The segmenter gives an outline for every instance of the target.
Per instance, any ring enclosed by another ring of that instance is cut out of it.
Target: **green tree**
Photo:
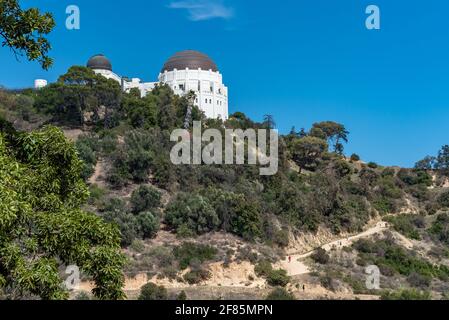
[[[95,215],[81,210],[89,195],[87,187],[80,177],[82,163],[78,158],[74,146],[66,140],[61,130],[51,127],[46,127],[40,131],[29,133],[12,133],[3,131],[0,136],[0,288],[11,287],[21,294],[30,294],[39,296],[44,299],[63,299],[68,297],[67,292],[62,288],[58,268],[65,265],[75,264],[84,272],[92,277],[97,287],[92,291],[98,299],[120,299],[124,297],[122,289],[124,278],[122,272],[124,258],[120,251],[120,238],[118,230]]]
[[[192,194],[182,193],[177,196],[177,198],[168,205],[165,211],[166,215],[165,220],[168,225],[178,231],[185,229],[199,235],[215,230],[220,226],[220,221],[214,209],[206,198],[197,194]]]
[[[292,158],[302,169],[315,170],[321,160],[323,155],[328,149],[328,144],[324,140],[314,137],[309,136],[300,139],[296,139],[292,144],[291,149]]]
[[[434,168],[436,159],[435,157],[427,156],[425,158],[419,161],[415,164],[415,169],[422,170],[431,170]]]
[[[220,222],[220,226],[224,231],[236,234],[249,240],[253,240],[262,235],[262,219],[259,212],[259,206],[253,201],[248,200],[243,194],[238,194],[214,188],[208,188],[203,191],[204,196],[207,197],[210,203],[216,212]]]
[[[449,173],[449,145],[446,145],[442,147],[443,148],[439,151],[435,164],[435,169],[439,170],[444,174],[448,175]]]
[[[38,61],[45,70],[52,66],[53,61],[48,55],[51,46],[46,36],[52,31],[55,26],[55,21],[50,13],[42,13],[36,8],[32,8],[23,10],[17,0],[2,0],[0,3],[0,37],[3,38],[2,45],[10,48],[16,56],[26,55],[27,59],[31,61]]]
[[[344,125],[335,122],[329,121],[324,122],[316,123],[313,126],[312,131],[319,129],[323,132],[327,140],[328,140],[332,143],[334,148],[334,152],[341,154],[343,153],[343,146],[342,142],[348,143],[348,137],[349,133],[346,129]]]
[[[267,129],[275,129],[276,127],[276,123],[274,119],[273,115],[267,115],[269,114],[265,115],[264,116],[263,126]]]

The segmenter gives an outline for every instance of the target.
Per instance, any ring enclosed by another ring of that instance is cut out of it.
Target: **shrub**
[[[352,154],[350,158],[351,161],[356,162],[360,161],[360,156],[356,154]]]
[[[209,188],[202,191],[203,196],[207,198],[212,206],[215,210],[220,222],[220,227],[224,230],[242,237],[248,240],[253,240],[262,235],[262,221],[259,213],[260,209],[257,203],[248,199],[245,195],[214,188]]]
[[[405,290],[395,291],[389,291],[385,292],[381,295],[381,299],[384,300],[431,300],[431,295],[429,292],[425,292],[419,291],[415,289],[403,289]]]
[[[285,287],[289,283],[290,279],[287,274],[286,270],[281,269],[277,270],[273,270],[271,263],[268,261],[260,261],[255,267],[255,272],[257,276],[262,277],[266,279],[268,284],[272,286],[278,286]]]
[[[92,205],[99,205],[101,202],[106,193],[106,190],[102,188],[95,184],[91,184],[89,187],[90,196],[88,202]]]
[[[377,169],[378,168],[378,164],[374,162],[370,162],[367,164],[369,168],[373,169]]]
[[[272,290],[266,298],[266,300],[273,301],[286,301],[295,300],[294,296],[285,289],[283,288],[276,288]]]
[[[273,270],[268,274],[267,279],[267,283],[272,286],[276,286],[285,287],[290,282],[290,278],[287,274],[286,270],[281,269],[279,270]]]
[[[190,266],[193,260],[199,261],[201,263],[205,262],[205,261],[214,259],[217,253],[217,249],[207,245],[188,243],[183,243],[181,246],[175,247],[173,251],[174,255],[179,262],[179,267],[183,270]]]
[[[88,293],[83,291],[79,293],[78,293],[75,298],[75,300],[81,301],[85,301],[90,300],[90,297]]]
[[[432,278],[428,276],[421,275],[415,272],[413,272],[408,276],[407,281],[411,286],[422,289],[428,288],[430,286]]]
[[[145,246],[142,240],[136,239],[131,243],[130,248],[134,251],[138,253],[140,253],[144,252],[145,248]]]
[[[311,257],[316,263],[323,264],[323,265],[328,263],[330,259],[330,257],[324,249],[320,248],[316,250],[316,251]]]
[[[255,267],[255,272],[257,276],[262,277],[268,277],[272,270],[273,270],[272,265],[269,261],[260,261]]]
[[[425,185],[426,186],[430,186],[432,183],[432,177],[426,172],[422,170],[401,169],[398,173],[398,178],[406,184],[410,186],[421,184]]]
[[[165,287],[156,285],[156,284],[149,282],[141,288],[141,291],[138,299],[141,300],[166,300],[168,299],[168,295],[167,290]]]
[[[97,156],[95,148],[95,143],[91,140],[94,138],[82,137],[76,142],[75,145],[80,159],[83,160],[83,167],[81,175],[84,180],[88,180],[92,176],[95,171],[95,166],[97,162]]]
[[[206,281],[211,278],[211,273],[207,270],[200,268],[199,269],[190,271],[184,275],[183,279],[188,283],[191,285],[200,283]]]
[[[284,229],[275,231],[273,237],[273,242],[279,246],[282,247],[287,247],[289,244],[289,234],[287,229]]]
[[[400,216],[386,218],[385,220],[393,225],[394,229],[405,236],[411,239],[420,240],[421,237],[417,229],[418,224],[421,227],[426,226],[421,216],[400,215]]]
[[[345,161],[343,160],[336,160],[334,163],[334,169],[338,177],[342,178],[351,174],[352,174],[352,169],[350,165]]]
[[[449,191],[443,192],[445,193],[440,194],[437,200],[438,204],[443,208],[449,208]]]
[[[186,301],[187,299],[187,295],[185,291],[181,291],[177,297],[177,299],[175,300],[182,301]]]
[[[328,275],[326,275],[322,277],[321,276],[320,281],[321,285],[325,288],[332,291],[335,291],[335,284],[333,278]]]
[[[161,195],[159,191],[155,188],[151,186],[141,186],[133,192],[130,200],[132,207],[133,213],[139,213],[144,211],[148,211],[159,207],[161,200]]]
[[[442,242],[446,244],[449,244],[449,214],[447,213],[443,213],[438,215],[436,219],[432,225],[429,231],[432,235],[434,235],[437,240]]]
[[[214,209],[210,204],[207,199],[200,195],[194,194],[180,193],[167,207],[165,211],[166,214],[165,219],[167,225],[178,231],[180,227],[186,228],[196,234],[200,235],[217,229],[220,224],[219,219]]]
[[[123,200],[116,198],[111,198],[106,204],[102,211],[102,215],[106,221],[116,224],[119,228],[121,233],[122,239],[122,246],[128,246],[132,243],[134,239],[139,238],[139,225],[137,219],[134,215],[127,212],[125,203]]]
[[[154,214],[150,212],[141,212],[137,217],[137,222],[139,226],[139,232],[143,237],[144,239],[151,238],[155,237],[160,227],[160,222],[158,217]]]

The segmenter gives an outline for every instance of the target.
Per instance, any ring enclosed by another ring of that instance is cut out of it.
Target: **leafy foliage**
[[[25,54],[28,60],[33,61],[37,60],[44,69],[48,69],[53,63],[52,59],[47,55],[51,47],[50,43],[46,37],[52,30],[55,26],[55,21],[50,13],[42,13],[36,8],[32,8],[25,10],[21,8],[17,0],[2,0],[0,3],[0,37],[3,38],[2,45],[10,48],[16,56]]]
[[[168,293],[166,288],[162,286],[159,286],[155,284],[150,282],[145,285],[141,288],[141,291],[138,299],[141,300],[151,301],[152,300],[168,300]]]
[[[211,246],[205,245],[194,244],[189,242],[186,242],[179,246],[174,249],[174,256],[178,259],[180,268],[183,270],[192,265],[192,260],[197,262],[202,263],[208,260],[212,260],[215,256],[217,254],[217,250]]]
[[[295,300],[294,296],[285,289],[283,288],[274,288],[266,298],[266,300],[271,301],[286,301]]]
[[[210,204],[208,200],[201,195],[181,193],[167,206],[165,218],[167,225],[179,231],[184,228],[196,235],[203,234],[217,229],[220,224],[219,219],[214,209]]]
[[[158,208],[161,203],[161,195],[158,190],[151,186],[141,186],[133,192],[131,196],[131,200],[132,209],[134,213],[138,213]]]
[[[67,294],[62,287],[58,267],[62,265],[76,264],[87,274],[92,277],[96,285],[93,293],[100,299],[118,299],[123,298],[122,286],[123,282],[122,268],[125,262],[119,247],[119,234],[116,228],[106,223],[93,214],[82,211],[80,207],[88,198],[88,189],[80,178],[82,163],[78,158],[74,147],[66,139],[59,129],[52,127],[46,127],[39,131],[28,133],[0,133],[0,282],[2,287],[14,287],[20,292],[39,296],[44,299],[57,299],[66,298]]]

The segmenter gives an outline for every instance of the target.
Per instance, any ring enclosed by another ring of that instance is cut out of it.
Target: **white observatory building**
[[[159,73],[158,82],[143,82],[137,78],[128,78],[122,77],[113,72],[112,65],[110,61],[103,55],[99,54],[90,58],[87,64],[95,73],[100,74],[107,78],[115,80],[121,84],[124,91],[128,91],[132,88],[138,88],[143,97],[158,84],[166,84],[171,87],[174,93],[182,96],[192,91],[195,93],[196,97],[195,103],[205,114],[209,118],[220,118],[224,120],[228,119],[228,89],[223,83],[223,78],[216,64],[206,55],[197,51],[188,50],[177,53],[167,60]]]

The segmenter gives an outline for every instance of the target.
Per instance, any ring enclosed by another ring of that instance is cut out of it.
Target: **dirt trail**
[[[320,247],[328,252],[332,250],[333,248],[340,249],[351,246],[355,242],[360,239],[368,237],[372,235],[380,233],[384,231],[388,230],[388,224],[384,222],[379,222],[373,227],[361,233],[348,237],[333,241],[324,245]],[[302,260],[307,258],[311,256],[318,248],[313,250],[306,253],[298,254],[292,254],[283,261],[282,261],[275,266],[282,268],[286,270],[289,276],[294,276],[306,274],[310,273],[311,271],[309,268]],[[289,257],[291,258],[291,262],[289,262]]]
[[[244,287],[257,289],[264,287],[264,281],[256,277],[254,273],[254,266],[248,263],[244,263],[238,264],[234,263],[227,268],[223,268],[222,263],[211,264],[213,278],[202,285],[209,287],[219,287],[225,285],[231,287]],[[335,248],[339,249],[350,246],[359,239],[368,237],[372,235],[380,233],[388,229],[388,224],[384,222],[380,222],[375,226],[358,234],[333,241],[321,246],[322,249],[329,251]],[[290,255],[291,263],[287,259],[276,264],[275,267],[285,269],[289,276],[295,276],[307,274],[311,272],[308,266],[302,261],[312,255],[318,248],[307,253],[295,254]],[[132,278],[126,278],[124,289],[126,291],[134,291],[138,290],[149,281],[171,288],[181,288],[190,286],[174,281],[171,282],[166,279],[159,279],[156,277],[149,279],[146,274],[142,273]],[[92,282],[82,282],[80,288],[76,291],[85,291],[90,292],[94,286]],[[256,281],[249,281],[250,277],[256,279]]]

